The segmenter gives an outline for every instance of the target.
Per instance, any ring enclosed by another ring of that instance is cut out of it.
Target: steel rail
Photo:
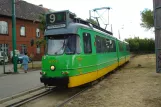
[[[70,101],[74,98],[76,97],[91,87],[92,86],[89,86],[84,89],[75,94],[64,101],[60,104],[59,104],[55,107],[61,107]]]
[[[18,107],[22,105],[24,105],[24,104],[39,98],[46,95],[51,93],[55,88],[50,89],[46,90],[45,91],[35,95],[31,97],[29,97],[20,101],[14,103],[6,106],[7,107]]]

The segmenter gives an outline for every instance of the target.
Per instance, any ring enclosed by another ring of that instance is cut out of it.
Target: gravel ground
[[[26,104],[21,106],[22,107],[55,107],[60,104],[68,98],[79,92],[81,89],[82,88],[67,89],[60,88],[56,88],[53,92],[48,95],[41,97]]]
[[[141,55],[134,58],[127,64],[116,72],[110,75],[105,79],[94,86],[90,89],[86,91],[79,96],[72,100],[72,101],[65,105],[65,107],[161,107],[161,74],[156,73],[155,68],[155,57],[152,53],[148,55]]]

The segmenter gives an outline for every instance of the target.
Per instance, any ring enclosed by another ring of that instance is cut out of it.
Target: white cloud
[[[141,28],[140,23],[141,23],[140,16],[140,11],[144,10],[146,8],[152,9],[153,7],[153,5],[152,0],[110,0],[24,0],[37,5],[42,4],[43,4],[44,7],[52,9],[57,11],[64,10],[69,10],[74,13],[77,14],[78,17],[85,19],[89,18],[89,10],[91,10],[95,8],[106,7],[110,7],[113,9],[111,10],[110,11],[110,24],[112,24],[113,28],[114,36],[118,37],[118,28],[120,31],[121,39],[137,36],[138,36],[141,38],[146,38],[144,37],[150,38],[154,38],[154,33],[151,31],[147,31],[143,28]],[[108,18],[107,13],[108,12],[105,12],[104,17],[106,19]],[[107,28],[110,29],[110,27]]]

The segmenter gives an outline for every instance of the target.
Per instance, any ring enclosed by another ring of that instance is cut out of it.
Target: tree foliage
[[[39,27],[39,28],[43,34],[44,34],[46,23],[45,14],[40,14],[39,17],[39,22],[40,20]],[[35,40],[35,44],[39,46],[45,46],[46,42],[47,41],[43,38],[36,38]]]
[[[152,39],[145,39],[147,38],[143,39],[138,38],[140,37],[134,37],[136,38],[131,38],[124,40],[127,41],[129,43],[130,51],[133,52],[154,52],[155,50],[155,41]]]
[[[44,46],[46,44],[46,40],[42,38],[38,39],[36,39],[35,42],[36,45],[40,46]]]
[[[142,23],[140,25],[145,28],[149,30],[153,28],[154,26],[153,12],[152,10],[148,9],[144,9],[141,13],[141,19]]]
[[[95,25],[98,25],[97,21],[96,21],[92,19],[87,19],[85,20]]]
[[[44,35],[45,27],[46,23],[45,14],[40,14],[39,17],[40,25],[39,23],[39,28],[43,33]]]

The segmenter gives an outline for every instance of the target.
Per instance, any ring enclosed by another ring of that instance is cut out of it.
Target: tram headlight
[[[55,66],[52,65],[50,68],[51,70],[55,70]]]

